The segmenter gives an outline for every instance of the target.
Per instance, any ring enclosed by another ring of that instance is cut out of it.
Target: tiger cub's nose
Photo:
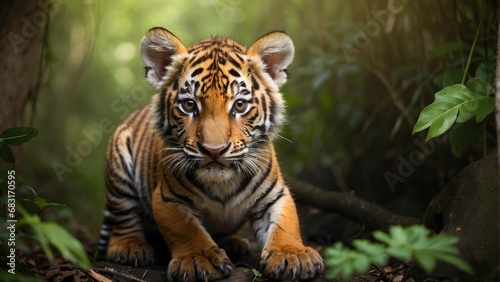
[[[230,143],[225,145],[219,146],[201,145],[201,147],[199,143],[198,142],[200,150],[203,154],[209,155],[211,158],[216,159],[222,155],[229,149],[230,145]]]

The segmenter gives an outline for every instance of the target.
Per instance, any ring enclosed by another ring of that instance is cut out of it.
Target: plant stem
[[[469,69],[473,54],[482,25],[486,14],[488,10],[487,8],[486,8],[482,16],[474,38],[473,42],[469,55],[466,66],[464,72],[462,80],[462,84],[464,84]]]

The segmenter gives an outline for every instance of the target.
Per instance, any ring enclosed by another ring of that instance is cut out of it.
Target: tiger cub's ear
[[[166,67],[172,63],[174,55],[178,54],[187,53],[186,48],[178,38],[166,29],[160,27],[156,27],[149,30],[147,34],[143,38],[141,42],[141,56],[145,66],[147,80],[156,88],[166,73]]]
[[[283,32],[275,31],[267,34],[256,40],[248,49],[247,55],[252,56],[258,56],[265,65],[265,70],[280,88],[286,81],[287,77],[286,69],[293,60],[294,52],[294,48],[293,43],[289,36]]]

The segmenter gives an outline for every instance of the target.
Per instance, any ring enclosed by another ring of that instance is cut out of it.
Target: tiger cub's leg
[[[132,199],[122,199],[119,204],[113,204],[113,201],[108,201],[108,209],[111,214],[112,225],[113,225],[108,247],[107,250],[107,259],[115,263],[136,266],[145,266],[154,264],[155,256],[154,250],[150,245],[146,243],[143,228],[141,216],[137,212],[138,203]]]
[[[259,208],[253,215],[251,219],[253,224],[252,228],[256,236],[264,246],[261,256],[261,266],[266,277],[278,280],[287,280],[309,279],[314,277],[318,274],[323,271],[324,265],[321,257],[316,250],[303,245],[301,237],[297,213],[295,205],[287,187],[284,187],[282,191],[266,201],[266,203],[260,203]]]
[[[150,245],[146,243],[142,226],[140,222],[142,220],[137,213],[130,212],[124,216],[115,217],[113,229],[110,239],[107,254],[107,259],[118,264],[131,265],[136,267],[152,265],[155,260],[155,255],[154,250]]]
[[[125,126],[120,126],[111,140],[107,153],[105,173],[105,180],[107,191],[106,195],[107,201],[107,209],[112,227],[111,234],[107,251],[107,259],[113,262],[135,266],[142,266],[154,264],[154,251],[152,247],[146,243],[142,224],[144,219],[139,213],[139,209],[141,204],[139,198],[140,192],[135,184],[134,175],[133,153],[131,147],[133,140],[132,132]]]
[[[168,281],[203,281],[214,280],[227,277],[232,273],[232,264],[223,249],[219,248],[212,238],[193,214],[189,205],[179,200],[173,200],[175,199],[167,190],[163,183],[153,191],[152,205],[154,216],[158,230],[162,235],[169,248],[172,258],[168,266],[167,275]]]

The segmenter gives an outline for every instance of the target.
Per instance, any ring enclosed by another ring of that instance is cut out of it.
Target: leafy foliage
[[[35,190],[30,187],[26,187],[28,188],[32,191],[35,196],[35,198],[33,199],[24,199],[24,200],[31,202],[37,206],[39,216],[42,212],[42,211],[49,207],[62,207],[66,206],[63,204],[52,202],[47,202],[44,198],[38,197],[38,196]]]
[[[15,163],[15,159],[13,155],[12,151],[9,146],[13,146],[20,145],[28,141],[37,135],[38,131],[34,128],[24,127],[17,127],[13,128],[10,128],[3,131],[0,135],[0,158],[9,163]]]
[[[393,226],[389,229],[389,233],[385,233],[381,231],[375,231],[372,236],[380,242],[372,242],[362,239],[352,241],[354,249],[350,249],[346,247],[340,242],[331,247],[325,249],[325,263],[328,267],[326,273],[328,278],[334,278],[340,275],[343,279],[347,279],[355,274],[359,274],[366,273],[369,269],[370,265],[384,266],[388,263],[390,256],[403,261],[408,261],[413,258],[428,274],[435,268],[437,261],[446,262],[468,273],[472,273],[471,267],[459,257],[459,250],[453,245],[458,242],[458,238],[442,234],[431,236],[430,231],[423,226],[419,225],[409,226],[410,227]]]
[[[40,246],[50,261],[55,257],[50,246],[54,246],[61,254],[64,258],[74,263],[81,268],[86,269],[90,268],[90,263],[86,253],[81,243],[71,234],[66,229],[54,222],[48,222],[42,221],[39,215],[33,215],[26,211],[24,207],[16,201],[15,210],[20,213],[21,217],[18,221],[20,226],[27,225],[34,235],[33,237],[40,243]],[[23,127],[5,129],[0,136],[0,157],[10,163],[15,163],[15,159],[9,146],[22,144],[28,141],[39,133],[35,128]],[[65,206],[61,204],[48,202],[44,199],[37,196],[36,192],[31,188],[29,188],[36,196],[33,200],[27,199],[36,205],[39,210],[39,214],[45,209],[52,206]],[[5,184],[7,173],[2,173],[0,179],[0,183]],[[4,233],[8,229],[4,228],[0,234],[2,238],[9,235]],[[34,281],[30,278],[26,278],[26,281]],[[22,245],[18,248],[24,248]]]
[[[262,273],[258,270],[254,268],[252,268],[252,271],[254,275],[254,277],[252,281],[253,282],[258,278],[262,277]]]
[[[47,202],[44,198],[38,197],[37,197],[32,200],[30,199],[24,199],[33,203],[38,207],[39,211],[39,213],[43,211],[45,209],[49,207],[57,207],[55,206],[63,207],[66,205],[52,202]]]
[[[449,130],[453,124],[461,124],[475,117],[476,123],[481,123],[490,114],[494,111],[495,106],[494,98],[490,96],[494,90],[491,84],[493,80],[492,73],[494,73],[491,61],[486,60],[480,63],[476,71],[476,77],[471,79],[464,85],[469,69],[484,20],[489,10],[485,9],[477,28],[464,71],[462,76],[461,83],[457,83],[461,70],[456,67],[446,69],[443,75],[443,89],[439,91],[435,94],[435,101],[423,109],[416,124],[413,129],[413,134],[429,128],[426,141],[430,139],[438,136]],[[458,157],[467,147],[473,143],[481,131],[474,128],[470,122],[467,127],[467,131],[455,129],[451,135],[450,141],[453,154]],[[464,138],[458,138],[459,134],[464,134]],[[484,146],[484,154],[486,154],[486,142]],[[446,46],[446,50],[454,47]]]
[[[435,94],[435,101],[423,109],[413,130],[413,134],[429,128],[426,141],[430,139],[438,136],[450,129],[453,124],[458,123],[463,123],[474,117],[479,124],[486,116],[493,112],[494,108],[494,98],[489,95],[493,92],[493,89],[487,81],[479,77],[469,80],[468,85],[458,84],[454,84],[443,89]]]
[[[84,269],[88,269],[90,266],[90,262],[84,249],[82,244],[71,234],[65,229],[55,222],[43,222],[38,215],[33,215],[27,212],[22,206],[18,204],[16,209],[22,214],[22,219],[18,220],[20,225],[26,225],[30,227],[44,252],[49,260],[49,261],[53,261],[54,255],[50,245],[54,246],[61,254],[66,259],[78,266]]]
[[[1,272],[0,270],[0,281],[7,281],[26,282],[42,282],[47,281],[44,279],[31,276],[16,275],[15,280],[12,280],[12,274],[7,272],[6,270],[2,270]]]

